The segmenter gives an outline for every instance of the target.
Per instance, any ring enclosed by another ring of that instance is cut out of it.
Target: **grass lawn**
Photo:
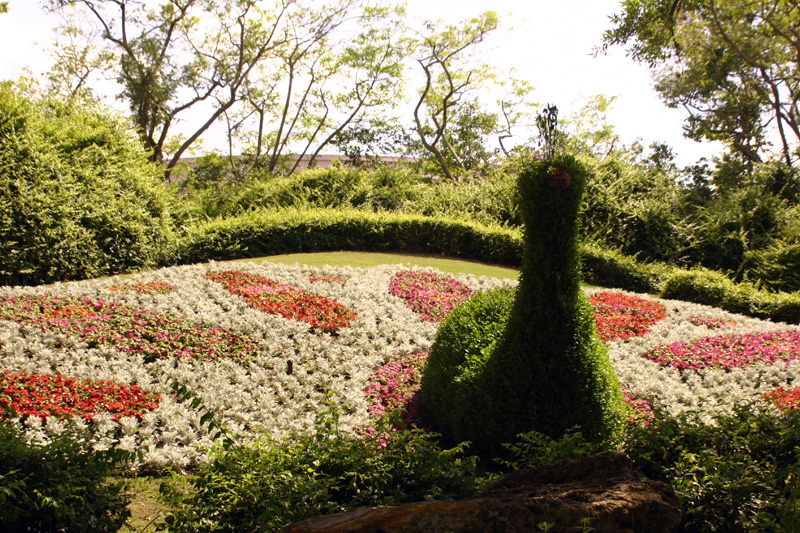
[[[479,276],[489,276],[504,279],[517,279],[519,275],[519,270],[475,261],[449,258],[437,255],[401,254],[345,251],[289,254],[264,257],[248,260],[259,263],[266,261],[291,265],[295,263],[310,266],[348,266],[360,268],[371,267],[386,264],[408,264],[421,267],[431,267],[449,273],[467,273]]]

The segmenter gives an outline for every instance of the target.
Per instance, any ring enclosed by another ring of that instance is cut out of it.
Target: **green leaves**
[[[435,435],[396,426],[397,420],[383,420],[370,432],[349,434],[339,431],[338,410],[331,405],[330,410],[318,416],[314,432],[290,435],[282,441],[266,440],[215,452],[208,464],[201,466],[192,479],[193,491],[176,505],[167,520],[171,531],[184,532],[229,530],[242,531],[274,531],[287,524],[317,515],[333,513],[364,505],[386,505],[429,499],[444,499],[472,495],[477,487],[474,458],[463,458],[464,445],[446,451],[438,447]]]
[[[0,190],[3,200],[0,204],[0,279],[4,284],[38,283],[98,276],[156,264],[169,254],[173,244],[172,224],[168,214],[169,201],[157,178],[159,171],[147,162],[145,153],[131,138],[129,130],[116,118],[78,104],[65,104],[50,98],[35,102],[27,100],[9,86],[0,87],[0,128],[6,133],[0,137]]]
[[[629,425],[625,450],[639,469],[654,479],[665,481],[673,486],[685,512],[683,527],[693,531],[790,531],[797,525],[797,464],[800,441],[796,413],[777,415],[758,400],[751,403],[730,406],[730,412],[716,415],[710,420],[699,412],[689,412],[674,418],[657,411],[655,423],[649,426]]]
[[[647,63],[654,71],[657,89],[668,106],[685,109],[688,113],[685,128],[688,136],[697,139],[720,140],[748,161],[759,162],[771,151],[767,139],[771,134],[780,139],[780,146],[776,151],[789,165],[796,156],[793,146],[800,140],[800,131],[797,127],[798,112],[789,96],[798,90],[798,64],[796,59],[800,46],[795,29],[799,16],[795,2],[780,0],[773,2],[726,0],[692,0],[677,2],[669,0],[625,0],[622,13],[611,18],[614,27],[604,35],[604,47],[623,44],[635,61]]]

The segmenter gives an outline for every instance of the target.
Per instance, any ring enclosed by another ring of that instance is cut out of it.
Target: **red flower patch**
[[[175,292],[176,288],[172,285],[168,283],[158,282],[151,282],[149,283],[144,283],[114,286],[107,288],[108,291],[116,292],[117,291],[131,291],[143,294],[163,294]]]
[[[204,274],[205,277],[221,284],[231,293],[243,297],[248,306],[272,314],[305,322],[322,331],[332,333],[343,327],[350,327],[351,323],[357,316],[357,312],[327,298],[312,294],[300,288],[278,284],[270,279],[236,271],[221,272]]]
[[[77,417],[90,420],[99,413],[110,413],[117,423],[121,417],[135,417],[141,420],[143,413],[158,408],[161,396],[144,392],[136,385],[126,386],[113,383],[109,381],[85,381],[52,374],[14,373],[0,370],[0,409],[2,416],[37,416],[43,421],[52,416],[61,419]]]
[[[597,330],[602,340],[607,341],[645,335],[658,322],[666,318],[666,310],[664,306],[657,302],[616,292],[600,292],[591,296],[590,300],[593,307]]]
[[[780,387],[772,391],[762,394],[762,399],[771,403],[777,408],[781,410],[794,410],[800,408],[800,387],[790,388]]]
[[[314,276],[310,276],[308,279],[311,284],[320,282],[329,283],[339,283],[345,285],[348,279],[349,278],[324,275],[318,275]]]
[[[94,301],[89,299],[76,297],[57,297],[45,295],[18,297],[0,297],[0,318],[26,325],[36,326],[43,331],[56,332],[82,340],[92,347],[111,345],[121,351],[142,356],[146,362],[169,357],[187,358],[210,361],[225,358],[241,362],[247,361],[259,349],[256,342],[237,332],[193,323],[180,318],[127,308],[117,302]]]
[[[690,323],[696,326],[704,326],[710,329],[717,329],[729,325],[733,325],[737,323],[733,320],[728,320],[721,318],[707,318],[694,316],[689,318]]]

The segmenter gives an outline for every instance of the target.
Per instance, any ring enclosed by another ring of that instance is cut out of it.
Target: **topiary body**
[[[557,440],[570,428],[579,425],[587,441],[596,442],[618,436],[624,408],[622,394],[604,345],[597,335],[591,305],[580,289],[578,242],[578,212],[587,175],[583,166],[570,156],[559,156],[546,160],[532,160],[522,169],[518,183],[525,232],[523,265],[518,288],[506,320],[485,308],[495,304],[491,298],[479,299],[463,304],[442,326],[433,345],[422,384],[422,396],[433,420],[443,434],[454,439],[471,441],[479,453],[498,454],[502,443],[513,441],[518,434],[535,430]],[[472,317],[496,316],[500,325],[495,328],[471,326]],[[464,364],[476,352],[463,347],[480,347],[483,360]],[[490,339],[485,338],[485,331],[503,331]],[[453,341],[454,337],[470,335],[478,338]]]

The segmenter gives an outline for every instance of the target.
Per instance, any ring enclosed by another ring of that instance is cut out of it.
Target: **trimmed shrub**
[[[614,250],[600,248],[594,245],[584,244],[581,248],[581,265],[582,279],[586,282],[612,288],[620,288],[631,291],[645,293],[659,293],[669,275],[676,268],[661,264],[653,264],[641,263],[632,258]]]
[[[172,223],[169,217],[167,192],[161,183],[159,169],[149,162],[138,141],[122,121],[80,105],[47,100],[32,103],[6,85],[0,85],[0,284],[37,284],[55,281],[96,277],[157,265],[168,257],[174,245]]]
[[[382,251],[389,250],[436,253],[481,260],[508,265],[520,264],[521,251],[518,232],[506,228],[485,226],[460,220],[388,213],[377,213],[353,209],[288,209],[280,211],[257,211],[238,217],[216,220],[197,227],[194,233],[187,238],[180,261],[186,263],[199,262],[211,259],[231,259],[257,256],[345,249]]]
[[[451,410],[442,423],[434,417],[444,435],[457,441],[470,440],[481,454],[496,454],[518,434],[536,431],[556,440],[577,425],[589,442],[615,440],[619,436],[624,410],[622,393],[605,348],[596,331],[590,303],[580,289],[578,246],[578,212],[586,177],[586,170],[571,156],[559,156],[552,159],[531,161],[520,174],[519,187],[525,231],[523,268],[512,309],[501,336],[496,342],[472,341],[469,345],[481,348],[491,346],[487,361],[481,365],[469,364],[451,368],[446,361],[437,361],[435,354],[450,351],[436,346],[448,340],[437,335],[422,382],[422,397],[433,413]],[[447,324],[465,316],[455,312],[442,327],[469,330],[469,324]],[[433,384],[447,383],[445,394]],[[449,403],[454,394],[460,404]]]
[[[497,289],[475,295],[455,309],[438,329],[436,339],[431,348],[422,380],[422,390],[425,415],[436,421],[439,431],[446,435],[458,435],[469,441],[474,441],[473,429],[480,431],[480,427],[475,427],[472,417],[463,415],[471,412],[476,402],[482,405],[492,400],[484,378],[487,363],[497,341],[501,338],[513,304],[515,291],[511,289]]]
[[[732,312],[792,323],[800,323],[800,293],[772,293],[760,290],[748,283],[736,283],[720,273],[701,268],[688,271],[678,269],[666,282],[660,296],[664,298],[677,299],[719,307]]]

